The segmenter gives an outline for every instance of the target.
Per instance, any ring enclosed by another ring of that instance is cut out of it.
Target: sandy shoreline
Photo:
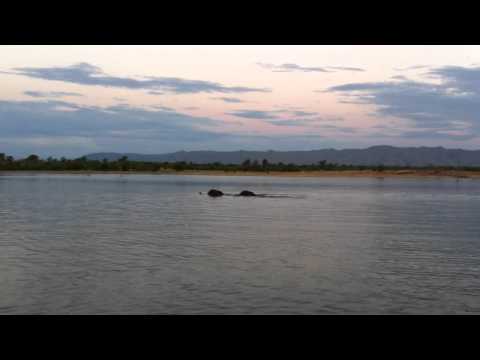
[[[410,170],[384,171],[380,172],[371,170],[355,170],[333,171],[314,171],[280,172],[276,171],[266,172],[242,171],[231,171],[199,170],[171,171],[163,171],[153,172],[131,171],[121,172],[123,171],[0,171],[0,176],[49,174],[50,175],[100,175],[104,174],[123,175],[133,175],[137,174],[150,175],[195,175],[218,176],[252,176],[275,177],[337,177],[360,178],[389,178],[393,177],[402,178],[435,178],[444,177],[480,179],[480,172],[472,171],[448,170]]]

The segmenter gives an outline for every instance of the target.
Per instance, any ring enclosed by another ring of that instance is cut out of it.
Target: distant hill
[[[480,150],[446,149],[442,147],[404,147],[382,146],[374,146],[364,149],[346,149],[342,150],[328,149],[305,151],[237,151],[226,152],[208,151],[183,151],[172,153],[153,155],[129,153],[97,153],[86,155],[89,160],[116,160],[123,156],[127,156],[132,161],[167,162],[176,162],[181,161],[197,163],[212,163],[216,162],[223,163],[239,164],[248,159],[261,161],[265,159],[272,163],[282,162],[286,164],[290,163],[299,164],[310,164],[325,160],[330,163],[357,165],[369,165],[418,166],[438,165],[453,166],[480,166]]]

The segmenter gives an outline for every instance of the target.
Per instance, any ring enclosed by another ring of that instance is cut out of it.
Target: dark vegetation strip
[[[432,165],[419,167],[407,166],[391,166],[380,164],[371,166],[361,165],[350,165],[329,163],[324,160],[314,164],[306,165],[275,163],[269,163],[265,158],[262,162],[247,160],[240,164],[227,164],[219,163],[201,164],[182,162],[152,162],[130,161],[126,156],[114,161],[102,160],[89,160],[85,157],[70,159],[63,158],[59,159],[53,158],[42,159],[36,155],[31,155],[23,159],[15,159],[0,152],[0,171],[116,171],[138,171],[151,172],[164,171],[209,170],[231,172],[251,171],[260,172],[288,172],[311,171],[371,170],[380,172],[391,170],[425,170],[446,171],[450,170],[465,171],[480,171],[480,167],[464,166],[436,166]]]

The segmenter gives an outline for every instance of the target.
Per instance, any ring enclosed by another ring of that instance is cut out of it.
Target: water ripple
[[[372,179],[305,179],[185,176],[139,176],[98,175],[88,176],[4,176],[0,182],[0,314],[18,313],[220,313],[251,314],[426,313],[480,313],[480,254],[478,213],[480,209],[480,183],[439,180],[388,179],[380,185]],[[258,193],[283,195],[275,198],[250,198],[228,197],[213,199],[199,193],[215,187],[233,193],[246,188]]]

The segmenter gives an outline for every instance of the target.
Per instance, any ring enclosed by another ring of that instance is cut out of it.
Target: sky
[[[72,158],[95,152],[132,152],[150,154],[196,150],[232,151],[237,150],[308,150],[330,148],[363,148],[376,145],[411,146],[441,146],[449,148],[480,149],[480,46],[187,46],[18,46],[0,46],[0,151],[21,158],[33,153],[45,157],[51,156]]]

